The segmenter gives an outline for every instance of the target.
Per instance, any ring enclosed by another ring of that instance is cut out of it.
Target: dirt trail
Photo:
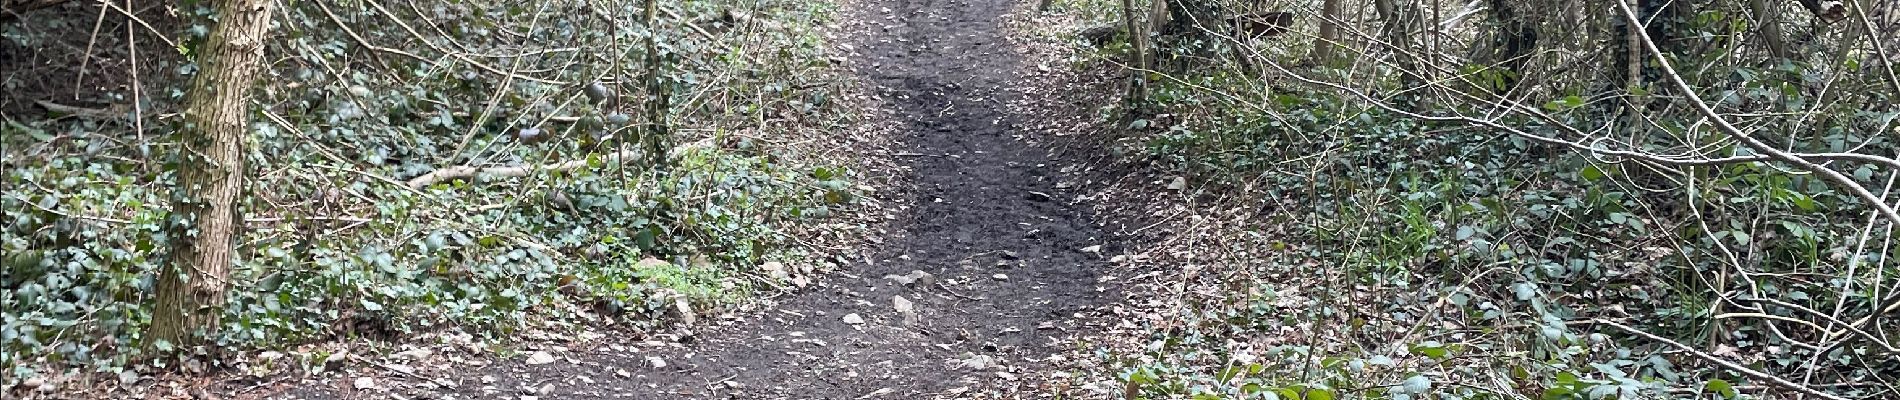
[[[1072,317],[1107,298],[1097,290],[1096,274],[1104,263],[1081,249],[1097,245],[1103,236],[1077,209],[1052,198],[1057,173],[1045,151],[1018,142],[1009,128],[1018,117],[1004,106],[1021,63],[998,25],[1017,2],[1010,0],[868,0],[847,17],[858,27],[852,36],[859,53],[852,65],[894,109],[895,118],[910,124],[900,140],[917,156],[908,157],[910,210],[870,263],[852,266],[826,288],[799,293],[762,317],[705,338],[695,354],[665,357],[684,369],[641,369],[634,383],[657,386],[631,398],[781,398],[822,399],[959,397],[958,388],[993,386],[1000,364],[1022,368],[1055,351]],[[883,277],[927,272],[943,285],[904,285]],[[893,295],[911,301],[918,315],[909,322],[895,309]],[[866,321],[859,326],[845,322],[846,314],[857,314]],[[991,366],[981,371],[969,366],[970,360]]]
[[[1105,263],[1083,249],[1102,244],[1104,235],[1053,186],[1059,171],[1043,150],[1019,141],[1009,127],[1026,116],[1011,114],[1008,89],[1023,67],[1000,26],[1005,15],[1020,4],[1012,0],[865,0],[845,16],[854,28],[852,66],[908,126],[900,129],[911,173],[903,182],[910,207],[872,260],[851,266],[819,287],[791,295],[775,308],[697,337],[684,347],[661,350],[568,352],[574,360],[532,365],[510,359],[451,379],[443,397],[508,398],[525,395],[554,399],[617,398],[649,399],[704,398],[785,399],[960,398],[1009,384],[1010,372],[1038,371],[1040,359],[1056,352],[1075,328],[1075,316],[1109,299],[1096,280]],[[905,285],[884,277],[917,271],[932,274],[935,282]],[[908,320],[896,310],[894,295],[912,302],[916,316]],[[856,314],[863,323],[847,323],[847,314]],[[649,356],[665,362],[657,368]]]

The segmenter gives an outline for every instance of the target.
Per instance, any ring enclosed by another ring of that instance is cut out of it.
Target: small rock
[[[347,351],[338,351],[327,356],[324,360],[323,364],[327,365],[340,363],[346,360],[348,356]]]
[[[974,354],[967,354],[961,362],[964,367],[977,370],[984,370],[994,365],[994,359],[988,355]]]
[[[21,387],[28,390],[35,389],[45,385],[45,379],[41,377],[33,377],[27,379],[21,383]]]
[[[679,297],[676,297],[674,305],[683,323],[687,325],[693,325],[696,321],[696,316],[687,299],[683,296]]]
[[[765,272],[767,276],[777,280],[789,279],[789,271],[785,268],[783,264],[775,261],[762,263],[760,269]]]
[[[371,377],[358,377],[353,382],[353,388],[360,390],[368,390],[375,389],[377,386],[374,379]]]
[[[1175,177],[1166,187],[1171,190],[1180,191],[1185,189],[1187,183],[1184,177]]]
[[[521,400],[539,400],[539,396],[529,395],[524,395],[517,397]]]
[[[1001,251],[1001,255],[1004,259],[1011,260],[1015,260],[1020,259],[1020,255],[1013,251],[1006,251]]]
[[[905,286],[925,286],[934,283],[934,275],[920,270],[914,270],[906,275],[887,275],[884,278]]]
[[[667,365],[663,358],[656,356],[646,357],[646,360],[651,367],[657,369],[661,368],[665,368]]]
[[[993,275],[992,278],[999,281],[1008,281],[1009,277],[1005,274],[998,273]]]
[[[895,310],[899,312],[899,313],[910,314],[914,312],[914,304],[909,300],[901,296],[893,296],[893,303]]]
[[[480,378],[480,382],[484,384],[492,384],[498,381],[497,377],[490,375],[485,375]]]
[[[542,365],[551,363],[555,361],[554,356],[546,352],[538,352],[533,353],[524,361],[529,365]]]
[[[1030,191],[1026,193],[1025,198],[1032,201],[1041,202],[1046,202],[1051,200],[1051,196],[1045,193],[1034,191]]]
[[[842,321],[845,323],[855,325],[863,324],[865,322],[862,317],[855,313],[849,313],[842,317]]]
[[[892,281],[901,285],[909,286],[915,283],[915,279],[905,275],[897,275],[894,274],[890,275],[886,275],[884,278]]]
[[[1102,249],[1102,245],[1094,245],[1081,248],[1080,251],[1087,253],[1095,254],[1099,255]]]

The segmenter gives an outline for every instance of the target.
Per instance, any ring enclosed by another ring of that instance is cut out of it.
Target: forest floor
[[[813,399],[1036,397],[1042,377],[1070,361],[1076,337],[1102,332],[1120,295],[1107,258],[1122,248],[1104,233],[1068,180],[1090,169],[1057,156],[1050,139],[1033,129],[1084,119],[1080,109],[1052,110],[1021,106],[1051,101],[1033,93],[1050,83],[1028,81],[1052,74],[1011,38],[1006,22],[1026,5],[1014,0],[864,0],[847,4],[838,46],[867,90],[879,117],[866,123],[884,124],[900,147],[887,154],[901,167],[892,190],[879,191],[883,202],[901,205],[886,237],[865,257],[811,287],[775,300],[772,306],[719,318],[689,335],[665,336],[667,340],[595,338],[525,345],[514,358],[459,361],[448,369],[390,365],[246,387],[225,386],[225,397],[328,399],[373,398],[647,399],[678,398]]]

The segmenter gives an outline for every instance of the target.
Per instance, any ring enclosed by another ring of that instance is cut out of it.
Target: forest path
[[[1108,290],[1096,281],[1106,263],[1099,258],[1105,236],[1084,214],[1085,206],[1069,204],[1055,188],[1060,169],[1044,150],[1023,141],[1012,126],[1039,116],[1019,114],[1008,108],[1026,64],[1004,35],[1003,19],[1022,2],[1014,0],[863,0],[846,10],[852,66],[904,126],[897,128],[902,151],[920,155],[898,161],[911,169],[899,182],[909,205],[873,256],[738,322],[707,329],[682,346],[595,346],[563,352],[564,360],[532,365],[515,358],[449,377],[440,394],[454,398],[633,399],[867,399],[971,398],[992,390],[1009,391],[1013,376],[1049,368],[1045,358],[1060,351],[1081,323],[1078,317],[1109,301]],[[886,276],[914,275],[919,270],[933,277],[907,285]],[[897,310],[907,301],[914,316]]]

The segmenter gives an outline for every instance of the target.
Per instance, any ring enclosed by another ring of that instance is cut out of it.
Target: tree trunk
[[[1128,39],[1131,45],[1129,61],[1131,65],[1127,94],[1127,102],[1131,110],[1137,110],[1127,114],[1132,116],[1138,113],[1146,97],[1146,77],[1151,67],[1149,63],[1149,54],[1145,43],[1147,34],[1141,26],[1134,0],[1122,0],[1124,23]],[[1159,2],[1167,0],[1153,0]]]
[[[1759,35],[1771,56],[1778,59],[1786,59],[1791,55],[1780,27],[1779,17],[1779,7],[1768,4],[1766,0],[1749,0],[1748,4],[1751,10],[1755,15],[1755,25],[1760,27]]]
[[[1661,75],[1643,49],[1642,41],[1645,36],[1662,50],[1672,56],[1684,54],[1686,47],[1679,37],[1689,17],[1695,15],[1688,5],[1672,0],[1635,0],[1635,9],[1645,26],[1634,27],[1619,16],[1613,18],[1612,25],[1618,40],[1613,41],[1619,45],[1612,52],[1612,64],[1626,68],[1625,72],[1616,76],[1619,85],[1614,90],[1624,93],[1635,87],[1642,87],[1648,82],[1656,82]],[[1644,98],[1635,98],[1632,103],[1646,103]],[[1663,92],[1668,88],[1657,88]]]
[[[1419,104],[1426,90],[1425,85],[1429,80],[1421,66],[1417,53],[1421,49],[1413,44],[1409,21],[1413,20],[1405,10],[1401,10],[1399,4],[1394,0],[1375,0],[1375,8],[1384,22],[1383,32],[1400,72],[1401,84],[1400,93],[1394,96],[1395,105],[1402,109],[1414,111],[1420,109]]]
[[[247,95],[264,64],[265,37],[270,24],[272,0],[225,0],[218,2],[218,21],[206,44],[197,52],[201,70],[194,78],[185,99],[184,125],[179,131],[178,177],[169,229],[171,252],[158,278],[153,319],[145,338],[148,347],[187,346],[202,343],[218,326],[240,226],[238,207],[247,173],[244,145],[250,114]]]
[[[1339,43],[1340,37],[1339,30],[1339,21],[1343,21],[1341,0],[1323,0],[1322,11],[1319,22],[1319,33],[1308,56],[1308,62],[1317,65],[1325,66],[1332,65],[1334,58],[1334,53]]]
[[[658,0],[645,0],[644,22],[647,33],[645,40],[647,77],[647,90],[649,97],[647,103],[647,128],[641,136],[650,162],[657,166],[666,166],[670,161],[666,150],[671,147],[671,135],[668,114],[670,110],[670,97],[666,86],[661,54],[655,38],[659,31],[657,24]]]
[[[1492,0],[1490,8],[1498,25],[1498,31],[1493,43],[1495,54],[1493,60],[1503,71],[1499,93],[1507,93],[1514,89],[1519,81],[1524,68],[1538,43],[1537,24],[1523,4],[1507,0]]]

